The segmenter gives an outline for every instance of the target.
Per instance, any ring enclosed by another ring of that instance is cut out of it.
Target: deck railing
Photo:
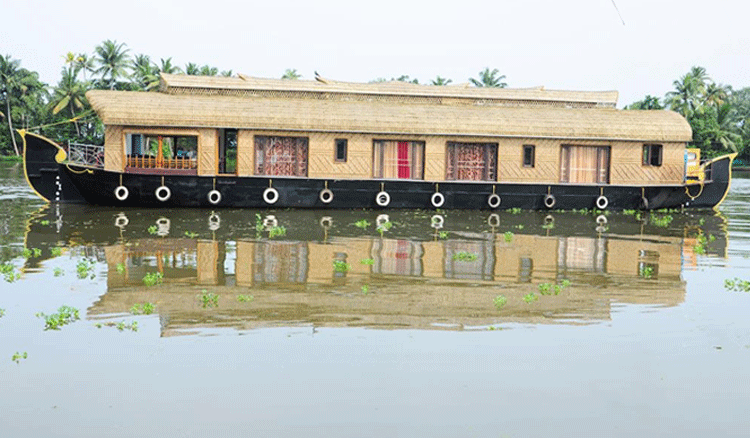
[[[73,164],[89,167],[100,168],[104,168],[104,146],[90,145],[68,142],[68,163]]]
[[[187,157],[161,158],[145,155],[129,155],[126,157],[127,167],[142,169],[169,169],[188,170],[197,169],[197,159]]]

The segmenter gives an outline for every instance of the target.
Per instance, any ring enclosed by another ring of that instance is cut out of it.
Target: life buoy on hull
[[[333,201],[334,196],[333,192],[329,189],[325,188],[325,189],[321,190],[319,194],[319,200],[324,203],[327,204]]]
[[[551,194],[547,194],[544,199],[544,205],[549,209],[553,208],[555,206],[556,202],[555,196]]]
[[[381,207],[385,207],[388,206],[391,200],[390,196],[387,192],[383,191],[381,191],[377,193],[376,197],[376,201],[377,205]]]
[[[279,192],[274,188],[268,187],[270,188],[265,189],[263,196],[264,201],[268,204],[273,204],[278,201],[279,197]]]
[[[603,195],[600,195],[596,200],[596,207],[601,210],[603,210],[607,208],[609,202],[607,197]]]
[[[499,207],[501,203],[501,199],[499,195],[493,193],[488,197],[487,202],[489,207],[493,209]]]
[[[432,206],[436,208],[440,208],[445,202],[445,197],[442,193],[438,192],[435,192],[431,197],[431,202]]]
[[[216,205],[220,203],[222,199],[222,195],[219,191],[214,189],[208,192],[207,197],[208,200],[211,204]]]
[[[126,186],[121,185],[117,187],[116,187],[114,191],[115,196],[119,201],[123,201],[127,199],[129,195],[129,191]]]
[[[171,195],[171,190],[166,186],[162,185],[155,190],[155,195],[158,200],[162,202],[165,202],[170,199]]]

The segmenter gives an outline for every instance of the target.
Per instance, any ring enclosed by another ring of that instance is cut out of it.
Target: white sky
[[[511,88],[542,85],[551,89],[592,90],[619,90],[621,107],[650,94],[662,97],[693,64],[705,67],[713,80],[737,88],[750,87],[750,2],[743,0],[614,0],[625,22],[624,27],[611,0],[467,0],[452,3],[385,0],[362,2],[354,0],[284,0],[257,2],[249,0],[133,0],[118,2],[79,0],[2,0],[0,7],[0,54],[21,60],[21,66],[39,73],[42,81],[52,84],[58,82],[65,52],[90,53],[106,38],[126,43],[132,54],[145,53],[155,61],[169,57],[182,69],[188,61],[260,77],[280,77],[287,68],[295,68],[306,79],[312,79],[314,70],[331,79],[361,82],[407,74],[425,84],[438,75],[462,84],[486,67],[497,68]]]

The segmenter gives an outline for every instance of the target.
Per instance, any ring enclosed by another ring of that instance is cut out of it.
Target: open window
[[[154,134],[128,133],[126,137],[126,171],[134,173],[197,173],[197,160],[198,140],[197,136],[164,135]]]
[[[660,144],[644,144],[643,147],[642,164],[645,166],[661,166],[662,164],[663,146]]]

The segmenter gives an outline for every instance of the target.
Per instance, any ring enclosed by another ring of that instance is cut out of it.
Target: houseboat
[[[39,196],[48,201],[129,207],[376,208],[477,209],[616,209],[715,208],[730,189],[732,154],[701,163],[698,150],[685,149],[693,134],[685,118],[671,111],[616,110],[617,92],[573,92],[539,88],[517,89],[472,88],[467,86],[428,86],[397,82],[360,84],[332,81],[318,77],[312,81],[259,79],[242,76],[228,78],[162,74],[159,92],[91,90],[86,97],[105,125],[104,146],[60,145],[37,134],[23,131],[26,179]]]

